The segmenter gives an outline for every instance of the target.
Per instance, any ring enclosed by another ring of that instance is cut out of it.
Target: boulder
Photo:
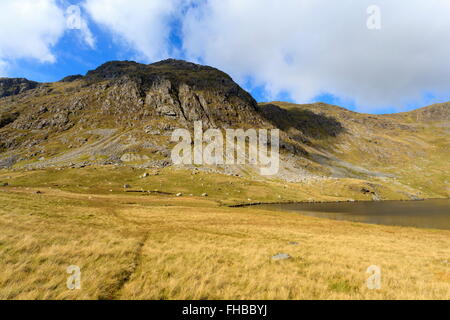
[[[273,256],[272,259],[272,260],[277,261],[291,259],[291,256],[288,254],[283,253],[279,253],[279,254]]]

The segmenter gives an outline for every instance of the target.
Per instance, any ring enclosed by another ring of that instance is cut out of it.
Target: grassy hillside
[[[383,179],[393,186],[402,185],[418,197],[448,197],[450,176],[450,133],[448,125],[450,121],[448,104],[437,105],[407,113],[388,115],[372,115],[356,113],[339,107],[320,103],[305,105],[298,105],[280,102],[260,105],[267,118],[285,130],[292,139],[302,142],[309,154],[306,158],[318,164],[317,171],[325,175],[340,178],[351,177],[369,180]]]
[[[450,299],[450,231],[380,226],[305,217],[296,214],[271,212],[253,208],[228,208],[223,202],[246,202],[250,194],[256,199],[274,199],[277,192],[291,199],[301,199],[321,192],[318,186],[306,190],[247,181],[238,181],[229,177],[198,174],[191,180],[191,172],[151,172],[148,178],[139,178],[143,171],[128,169],[87,168],[47,171],[21,172],[1,172],[0,181],[10,181],[8,186],[0,187],[0,247],[3,257],[0,262],[0,299],[281,299]],[[365,269],[374,264],[382,268],[382,290],[368,290],[365,283],[368,276]],[[66,288],[66,269],[70,264],[81,267],[81,290],[71,291]],[[292,259],[285,261],[273,261],[270,257],[281,252],[291,255]],[[162,193],[138,193],[125,191],[158,188]],[[182,198],[171,194],[184,191]],[[130,189],[124,189],[122,183],[130,183]],[[209,197],[201,196],[207,190]]]

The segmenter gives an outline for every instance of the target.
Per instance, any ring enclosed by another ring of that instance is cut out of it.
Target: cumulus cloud
[[[372,111],[383,106],[393,106],[400,110],[411,101],[420,101],[426,93],[448,96],[450,87],[450,44],[447,40],[450,35],[450,3],[443,0],[411,0],[407,2],[398,0],[359,1],[343,0],[339,1],[319,0],[208,0],[202,5],[191,8],[184,19],[183,29],[184,47],[187,57],[219,67],[230,73],[238,79],[251,77],[256,85],[264,85],[269,99],[282,92],[288,92],[297,102],[308,102],[323,93],[331,94],[341,99],[354,101],[360,110]],[[367,29],[367,8],[375,3],[381,9],[381,30],[371,30]]]
[[[79,4],[90,17],[90,23],[95,23],[109,31],[113,37],[126,48],[136,51],[138,60],[151,62],[172,56],[205,63],[223,69],[240,82],[264,88],[267,100],[274,99],[282,93],[287,93],[296,101],[301,103],[313,101],[321,94],[331,94],[341,101],[353,102],[360,111],[378,111],[388,106],[403,110],[411,101],[420,106],[425,96],[446,99],[450,99],[450,41],[450,2],[446,0],[361,0],[357,1],[299,0],[79,0]],[[67,12],[68,2],[64,0],[0,0],[0,74],[5,74],[10,60],[21,58],[32,58],[42,62],[56,62],[52,48],[68,29],[78,29],[82,40],[93,49],[96,41],[85,20],[81,16],[77,28],[70,22],[71,13]],[[381,10],[381,30],[370,30],[367,26],[368,17],[367,8],[376,4]],[[173,36],[178,30],[181,43],[174,44]]]
[[[166,58],[173,53],[170,39],[170,24],[179,12],[181,5],[187,1],[179,0],[85,0],[83,6],[95,22],[111,32],[120,41],[124,42],[130,47],[136,50],[145,60],[150,61]]]
[[[59,2],[52,0],[0,0],[0,73],[5,75],[10,63],[18,59],[26,58],[30,59],[34,59],[41,63],[54,63],[57,59],[52,50],[64,34],[64,32],[70,28],[67,24],[67,17]],[[87,25],[86,21],[80,16],[77,20],[79,24],[78,28],[81,32],[83,39],[89,46],[93,47],[95,40]]]
[[[65,22],[64,15],[54,1],[48,0],[2,0],[0,3],[0,59],[4,60],[22,58],[31,58],[36,59],[41,62],[55,62],[55,57],[51,51],[51,47],[55,45],[64,32],[65,26]]]

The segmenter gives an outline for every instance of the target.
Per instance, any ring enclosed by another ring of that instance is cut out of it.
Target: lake
[[[280,211],[298,212],[303,215],[311,216],[315,217],[358,222],[373,224],[416,227],[419,228],[429,228],[450,230],[450,199],[432,199],[434,200],[416,201],[391,201],[369,202],[352,202],[330,203],[305,203],[283,204],[275,204],[259,205],[258,208]]]

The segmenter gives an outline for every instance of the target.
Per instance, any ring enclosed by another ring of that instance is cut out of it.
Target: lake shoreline
[[[419,202],[433,200],[450,200],[450,198],[424,198],[422,199],[396,200],[392,199],[386,200],[377,200],[379,201],[371,200],[353,200],[331,201],[299,201],[265,202],[258,202],[245,204],[224,205],[224,207],[235,208],[241,208],[257,206],[264,205],[277,205],[300,204],[331,204],[336,203],[334,204],[343,203],[371,203],[394,202]]]
[[[255,207],[260,209],[281,212],[293,212],[298,214],[320,218],[324,218],[341,221],[349,221],[368,224],[398,226],[432,229],[450,230],[450,203],[448,198],[440,198],[418,201],[398,201],[394,200],[384,201],[332,202],[304,202],[260,205]]]

